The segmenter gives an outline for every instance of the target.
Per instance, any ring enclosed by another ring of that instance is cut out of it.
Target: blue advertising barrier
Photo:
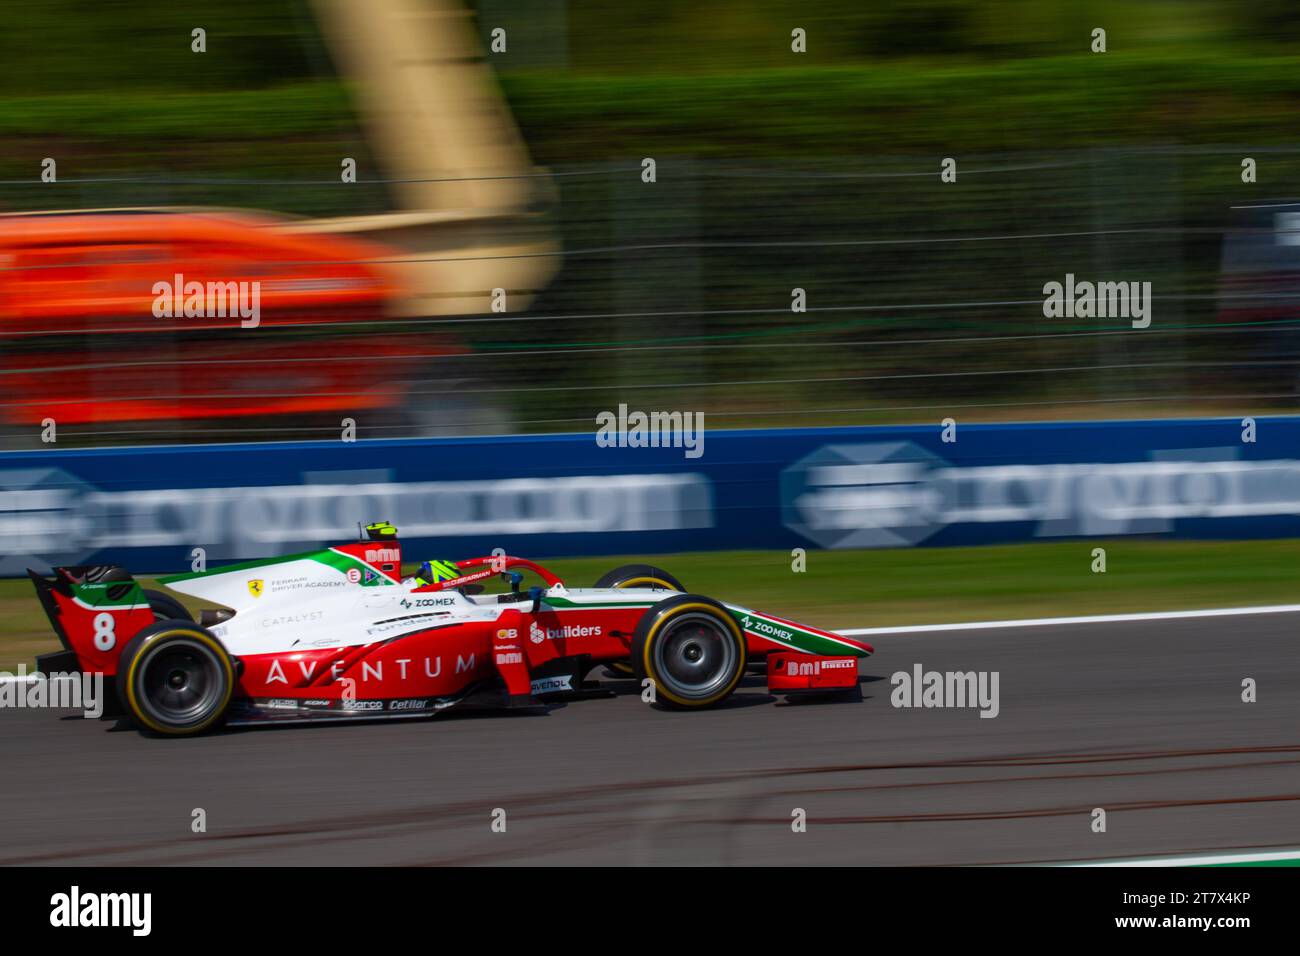
[[[409,558],[476,556],[498,549],[527,556],[669,553],[688,550],[938,546],[1138,534],[1209,538],[1300,537],[1300,417],[1261,417],[1251,425],[1237,419],[959,425],[946,433],[940,425],[707,431],[699,458],[679,448],[600,447],[594,434],[31,451],[0,453],[0,576],[62,564],[113,562],[143,573],[189,569],[196,547],[213,563],[306,550],[355,537],[358,522],[382,519],[397,523]]]

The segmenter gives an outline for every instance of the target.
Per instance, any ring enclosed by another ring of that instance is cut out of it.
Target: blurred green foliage
[[[799,424],[929,418],[944,401],[970,407],[969,416],[1025,417],[1021,402],[1141,402],[1153,396],[1249,391],[1251,374],[1190,373],[1178,363],[1253,356],[1250,342],[1204,336],[899,345],[912,339],[1065,331],[1024,306],[954,312],[880,308],[965,300],[1027,300],[1067,270],[1148,278],[1169,294],[1203,297],[1161,304],[1160,323],[1194,327],[1215,324],[1220,234],[1235,200],[1295,195],[1300,172],[1292,119],[1300,91],[1296,3],[1193,0],[821,0],[659,0],[477,0],[478,30],[508,29],[512,52],[490,59],[537,163],[568,173],[596,168],[600,176],[557,179],[565,268],[537,307],[549,315],[679,312],[683,315],[495,324],[463,330],[506,382],[549,389],[510,399],[528,431],[579,427],[629,394],[676,407],[737,411],[735,421]],[[381,177],[305,0],[92,3],[52,0],[14,12],[0,32],[0,181],[0,209],[206,203],[321,215],[373,212],[388,202],[381,186],[166,183],[168,177],[334,182],[340,155],[361,157],[362,179]],[[876,238],[1072,232],[1077,239],[927,247],[851,245]],[[32,186],[43,156],[60,156],[60,178],[145,176],[153,182]],[[945,194],[932,179],[861,178],[862,173],[935,171],[941,156],[959,157],[960,187]],[[789,314],[790,287],[807,287],[814,308],[871,305],[877,311]],[[1104,366],[1098,373],[1027,376],[984,374],[1006,368]],[[646,155],[661,159],[661,182],[644,192],[634,167]],[[972,169],[1043,162],[1050,168],[980,177]],[[1096,240],[1090,230],[1150,227],[1166,232]],[[1240,156],[1260,159],[1259,184],[1242,186]],[[584,256],[582,249],[649,244],[665,248]],[[1088,53],[1092,28],[1107,29],[1108,53]],[[947,380],[906,378],[941,369],[980,372]],[[207,29],[208,54],[190,53],[190,30]],[[790,52],[792,28],[808,31],[808,53]],[[787,382],[781,386],[725,385],[758,378]],[[678,346],[674,353],[634,350],[654,342]],[[624,390],[657,382],[673,392]],[[848,246],[799,247],[810,238]]]
[[[24,95],[94,93],[109,98],[121,92],[257,89],[278,83],[320,76],[329,67],[310,10],[301,0],[191,0],[181,3],[152,0],[41,0],[37,4],[8,1],[0,36],[0,92]],[[207,33],[207,52],[202,59],[191,51],[191,30],[202,27]]]
[[[601,0],[474,0],[481,32],[504,25],[514,38],[512,53],[491,58],[538,161],[559,165],[668,152],[696,156],[777,157],[941,151],[970,153],[1121,144],[1286,142],[1300,83],[1300,58],[1286,42],[1300,27],[1294,0],[1230,3],[1211,0],[825,0],[748,0],[628,2]],[[196,2],[50,0],[11,9],[0,36],[0,133],[10,141],[0,157],[0,176],[17,179],[56,144],[72,144],[106,170],[172,167],[241,174],[311,176],[313,150],[335,157],[335,143],[362,139],[345,85],[338,79],[308,0],[200,0]],[[538,69],[527,47],[563,46],[563,68]],[[1093,26],[1108,29],[1109,52],[1101,57],[1087,52]],[[790,30],[797,25],[808,32],[808,53],[790,53]],[[190,30],[207,30],[208,53],[190,52]]]
[[[709,4],[691,0],[469,0],[484,33],[499,25],[519,39],[513,56],[494,60],[497,69],[534,61],[522,47],[551,45],[564,51],[565,66],[580,73],[711,73],[790,66],[790,31],[797,26],[808,33],[807,64],[874,66],[883,59],[925,57],[988,60],[1066,55],[1087,52],[1093,27],[1107,29],[1112,53],[1145,53],[1168,46],[1222,48],[1226,44],[1285,46],[1300,33],[1294,0],[916,0],[715,0]],[[103,0],[50,0],[22,4],[9,0],[0,33],[0,94],[253,89],[327,75],[331,69],[310,0]],[[208,31],[208,53],[200,64],[190,50],[190,31],[198,26]]]
[[[1172,51],[1141,55],[1118,53],[959,64],[938,64],[898,61],[867,67],[840,66],[704,76],[607,76],[506,74],[503,84],[539,161],[556,162],[673,152],[699,156],[782,157],[858,153],[875,155],[933,150],[939,155],[1156,144],[1283,144],[1295,141],[1291,120],[1300,87],[1300,56]]]

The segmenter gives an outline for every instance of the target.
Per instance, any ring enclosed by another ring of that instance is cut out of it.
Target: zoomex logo
[[[445,597],[441,598],[418,598],[412,599],[404,598],[398,603],[401,607],[408,609],[413,607],[417,608],[434,607],[442,607],[455,605],[458,601],[453,597]]]
[[[51,905],[50,924],[54,927],[70,928],[87,927],[130,927],[134,936],[148,936],[151,931],[152,898],[150,893],[84,893],[74,884],[67,893],[55,893],[50,900]]]
[[[741,622],[746,631],[770,637],[781,641],[790,642],[794,640],[795,636],[794,632],[776,625],[771,622],[747,614],[742,617]]]

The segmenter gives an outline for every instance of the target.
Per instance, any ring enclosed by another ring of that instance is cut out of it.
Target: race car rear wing
[[[115,675],[122,649],[135,634],[154,620],[154,614],[141,587],[126,569],[113,565],[56,567],[52,581],[29,568],[28,573],[52,627],[64,648],[63,654],[43,655],[37,661],[41,669],[77,670]]]

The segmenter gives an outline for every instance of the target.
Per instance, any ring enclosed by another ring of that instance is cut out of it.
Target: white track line
[[[1114,623],[1265,614],[1300,613],[1300,604],[1136,613],[976,622],[849,629],[837,629],[835,633],[846,636],[865,636],[891,634],[918,633],[1063,625]],[[33,674],[23,677],[0,675],[0,683],[29,682],[35,679]]]
[[[1300,613],[1300,604],[1223,608],[1195,610],[1133,613],[994,621],[847,629],[836,629],[836,633],[852,637],[891,634],[918,633],[1062,625],[1116,623],[1266,614]]]
[[[1238,853],[1232,854],[1224,853],[1190,856],[1173,856],[1072,864],[1076,866],[1093,867],[1153,867],[1176,866],[1205,866],[1238,863],[1248,864],[1300,859],[1300,848],[1285,851],[1273,852]]]

